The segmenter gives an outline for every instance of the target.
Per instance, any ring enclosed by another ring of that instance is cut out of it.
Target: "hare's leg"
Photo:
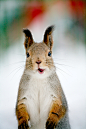
[[[18,129],[29,129],[29,125],[30,127],[29,122],[30,118],[26,108],[26,105],[22,103],[18,104],[20,105],[17,104],[16,109],[16,114],[18,121]]]
[[[55,128],[60,120],[62,118],[63,118],[66,112],[66,108],[62,106],[62,102],[60,100],[57,100],[53,101],[53,103],[51,109],[49,113],[49,116],[46,123],[46,129],[55,129]]]

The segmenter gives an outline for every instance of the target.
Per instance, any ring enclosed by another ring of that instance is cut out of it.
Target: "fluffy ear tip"
[[[22,31],[25,33],[25,32],[29,30],[25,28],[24,27]]]
[[[48,28],[52,28],[50,29],[53,30],[55,29],[55,25],[52,25]]]
[[[46,29],[46,31],[49,35],[50,34],[52,33],[55,27],[55,25],[52,25],[50,26]]]

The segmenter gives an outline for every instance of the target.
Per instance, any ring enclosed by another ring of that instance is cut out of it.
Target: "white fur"
[[[28,87],[27,91],[24,96],[25,97],[27,98],[27,102],[26,103],[28,112],[30,116],[31,129],[43,129],[45,128],[45,124],[48,117],[51,105],[51,103],[53,99],[52,95],[53,96],[55,96],[53,92],[50,88],[49,83],[48,84],[47,79],[37,79],[36,77],[32,77],[27,83]]]
[[[55,72],[56,68],[54,67],[51,68],[53,69],[49,69],[48,66],[39,67],[41,68],[39,69],[44,69],[44,73],[43,74],[39,74],[38,70],[38,66],[36,66],[35,69],[30,71],[31,70],[27,70],[23,71],[25,72],[25,74],[32,76],[34,78],[40,79],[44,79],[48,77],[53,73]]]

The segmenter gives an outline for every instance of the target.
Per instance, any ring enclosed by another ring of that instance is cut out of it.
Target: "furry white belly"
[[[53,98],[52,96],[53,94],[50,88],[49,83],[48,84],[46,80],[41,80],[33,79],[33,77],[30,81],[27,92],[27,109],[30,116],[31,129],[44,129],[45,127],[49,112],[51,107],[51,103]]]

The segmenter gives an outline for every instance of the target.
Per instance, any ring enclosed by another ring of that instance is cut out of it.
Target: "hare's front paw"
[[[56,126],[58,121],[57,116],[53,114],[50,114],[49,118],[47,120],[46,125],[46,129],[55,129]]]
[[[19,124],[18,129],[29,129],[28,123],[26,121],[24,122],[20,125]]]
[[[18,128],[19,129],[30,129],[31,126],[30,121],[25,121],[19,125]]]
[[[55,123],[54,123],[51,121],[47,121],[46,124],[46,129],[55,129]]]

